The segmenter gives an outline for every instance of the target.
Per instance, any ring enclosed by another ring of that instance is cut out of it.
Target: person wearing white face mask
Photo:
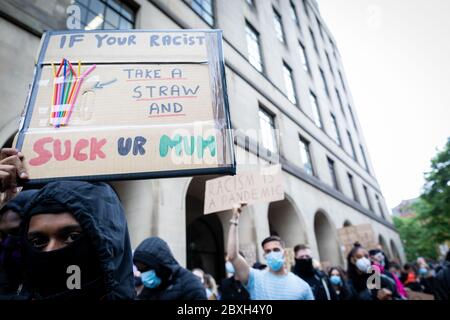
[[[348,273],[348,284],[350,289],[357,300],[396,300],[401,299],[396,289],[395,283],[390,279],[378,271],[376,277],[379,277],[379,281],[368,281],[371,276],[373,276],[373,271],[367,250],[358,243],[355,243],[354,247],[347,256]],[[379,288],[369,288],[370,285],[379,283]]]
[[[233,209],[233,216],[230,221],[230,225],[228,241],[228,258],[235,270],[236,274],[249,292],[251,300],[315,300],[311,288],[307,283],[286,269],[285,262],[284,244],[280,238],[276,236],[270,236],[262,241],[262,247],[268,268],[264,270],[252,269],[238,252],[239,242],[238,233],[239,217],[242,211],[242,205],[236,205]]]
[[[382,250],[378,249],[369,250],[369,254],[371,262],[372,262],[373,268],[378,268],[381,274],[385,276],[392,281],[395,286],[398,293],[405,299],[407,295],[404,290],[403,286],[397,276],[395,275],[389,270],[390,266],[390,262],[389,260]]]

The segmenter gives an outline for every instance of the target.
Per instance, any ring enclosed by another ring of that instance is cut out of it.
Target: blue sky
[[[390,209],[402,200],[419,196],[424,181],[423,173],[429,170],[430,160],[436,152],[437,148],[442,149],[450,132],[450,0],[317,0],[322,16],[335,38],[341,55],[359,119],[362,126],[371,159],[384,196]]]

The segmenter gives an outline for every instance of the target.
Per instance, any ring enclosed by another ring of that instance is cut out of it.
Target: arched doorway
[[[288,198],[281,201],[273,202],[269,205],[268,216],[270,235],[276,235],[281,237],[285,243],[287,248],[292,248],[298,244],[304,244],[308,242],[306,236],[305,225],[302,220],[300,214]]]
[[[338,242],[335,228],[334,227],[329,219],[326,214],[321,211],[318,211],[315,216],[314,221],[314,228],[320,259],[324,267],[335,265],[342,265],[342,257],[340,253],[339,243]]]
[[[390,260],[391,258],[391,253],[388,246],[386,241],[384,237],[380,234],[378,238],[378,242],[380,246],[383,251],[387,256]]]
[[[187,268],[191,270],[194,268],[200,268],[211,275],[216,279],[220,279],[224,277],[224,240],[222,225],[216,214],[203,215],[204,203],[205,181],[212,177],[196,177],[190,182],[186,196],[186,246]]]
[[[401,260],[399,251],[394,241],[391,238],[390,243],[390,245],[392,254],[392,258],[396,260],[396,262],[401,263]]]
[[[348,227],[352,226],[352,224],[349,220],[345,220],[343,224],[343,227]]]

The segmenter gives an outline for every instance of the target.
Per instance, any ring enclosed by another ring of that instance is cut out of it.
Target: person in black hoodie
[[[235,270],[231,262],[226,257],[226,262],[225,266],[227,278],[222,280],[220,287],[221,296],[221,300],[238,300],[242,301],[251,300],[248,292],[240,281],[238,276],[236,275]],[[242,252],[240,252],[240,255],[245,258]]]
[[[22,220],[24,207],[37,192],[37,190],[22,191],[0,209],[0,299],[12,299],[20,293],[23,282],[23,276],[24,268],[22,256],[22,241],[19,235],[20,229],[20,225]]]
[[[144,287],[138,297],[139,300],[206,300],[205,288],[199,279],[189,271],[180,266],[173,256],[169,247],[165,241],[157,237],[150,237],[143,241],[135,250],[133,260],[135,265],[141,273],[141,277]]]
[[[300,244],[294,247],[295,264],[292,272],[308,283],[312,290],[315,298],[315,300],[336,300],[336,295],[328,279],[325,274],[314,269],[313,265],[311,249],[310,250],[309,246]]]
[[[25,287],[30,294],[30,299],[75,300],[104,300],[133,299],[135,295],[132,262],[132,256],[127,225],[121,203],[112,188],[104,183],[92,183],[72,181],[61,181],[48,184],[37,193],[24,209],[22,235],[24,239]]]
[[[441,269],[438,271],[435,280],[436,280],[435,295],[435,299],[438,300],[450,300],[450,250],[446,253],[446,258]]]

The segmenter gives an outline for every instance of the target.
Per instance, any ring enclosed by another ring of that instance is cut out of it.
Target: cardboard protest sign
[[[345,227],[338,229],[338,235],[340,242],[343,247],[344,251],[344,255],[348,254],[352,248],[355,242],[359,242],[363,247],[368,248],[374,248],[376,245],[375,236],[375,232],[370,224],[360,224],[362,225],[357,225]]]
[[[284,248],[285,256],[285,265],[288,271],[289,270],[290,272],[295,265],[295,256],[293,248]]]
[[[199,174],[235,174],[235,163],[225,80],[221,31],[215,30],[94,30],[90,31],[57,31],[44,33],[34,78],[16,142],[16,147],[24,153],[26,167],[30,175],[31,182],[45,182],[57,179],[109,180],[180,176]]]
[[[414,291],[406,287],[405,289],[407,292],[408,296],[408,300],[435,300],[434,295],[430,294],[423,293]]]
[[[284,192],[283,181],[281,171],[277,165],[278,170],[258,171],[247,171],[239,172],[234,176],[229,176],[208,180],[206,182],[205,191],[204,212],[205,214],[232,209],[234,204],[241,203],[245,203],[250,204],[258,202],[270,202],[284,200]]]

